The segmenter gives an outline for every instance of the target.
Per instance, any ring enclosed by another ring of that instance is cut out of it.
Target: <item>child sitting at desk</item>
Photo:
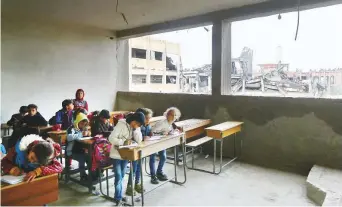
[[[122,197],[122,182],[125,174],[125,170],[128,163],[128,160],[122,160],[118,150],[118,146],[128,145],[132,144],[132,139],[139,144],[142,140],[142,136],[134,137],[134,130],[140,130],[139,127],[144,124],[145,118],[144,114],[140,112],[136,112],[136,113],[128,115],[125,120],[119,120],[113,131],[109,136],[109,140],[112,146],[110,153],[110,158],[112,159],[115,175],[115,179],[114,183],[115,189],[114,199],[116,203],[116,205],[120,205],[122,200],[124,200]]]
[[[62,109],[57,112],[56,111],[55,117],[56,125],[60,125],[60,129],[65,130],[67,130],[73,123],[73,113],[74,106],[71,99],[67,99],[62,102]]]
[[[71,159],[71,157],[79,162],[80,176],[80,177],[82,181],[87,180],[87,175],[85,171],[85,150],[74,141],[82,139],[83,137],[87,137],[90,136],[90,132],[88,130],[88,124],[89,122],[86,115],[82,113],[79,113],[76,117],[76,118],[72,127],[70,127],[67,131],[67,142],[66,155]],[[72,163],[69,161],[69,165]]]
[[[164,117],[165,115],[166,119],[158,122],[152,127],[152,131],[154,134],[158,134],[167,135],[177,128],[174,123],[176,120],[180,118],[181,114],[180,110],[178,108],[174,107],[169,107],[164,113]],[[151,154],[150,159],[149,165],[150,163],[151,183],[153,184],[157,184],[160,182],[157,180],[164,181],[168,180],[167,176],[163,172],[163,167],[166,161],[166,150],[161,150],[163,151],[158,152],[159,158],[159,162],[158,167],[156,172],[155,167],[155,160],[156,154]]]
[[[28,115],[24,116],[22,120],[21,121],[21,125],[24,125],[29,127],[46,126],[48,125],[48,123],[45,119],[37,110],[38,109],[37,105],[33,104],[29,104],[28,107]]]
[[[111,125],[109,121],[110,117],[110,114],[108,110],[102,110],[99,114],[98,116],[94,117],[93,118],[91,126],[91,131],[93,136],[94,136],[101,134],[105,136],[103,137],[108,137],[108,134],[106,134],[110,131],[113,131],[113,127]]]
[[[18,130],[16,129],[20,128],[20,124],[21,120],[25,117],[24,116],[28,114],[28,110],[27,106],[21,106],[19,110],[19,113],[15,114],[13,114],[11,118],[7,123],[8,126],[13,126],[13,130]]]
[[[144,114],[145,118],[145,124],[140,127],[141,135],[139,135],[143,137],[143,140],[148,137],[152,136],[151,126],[149,124],[151,119],[153,115],[153,111],[151,109],[145,108],[140,108],[136,110],[136,112],[140,112]],[[141,167],[137,161],[134,161],[133,164],[133,174],[135,174],[135,183],[134,190],[139,193],[142,193],[142,188],[140,182],[139,184],[140,178],[140,167]],[[132,192],[131,174],[129,174],[129,178],[128,183],[126,190],[126,195],[131,196]],[[134,131],[137,131],[137,135],[135,136],[139,136],[138,132],[139,128],[138,128]]]
[[[59,154],[61,150],[60,145],[54,142],[49,138],[45,141],[40,136],[36,135],[27,135],[17,142],[14,148],[9,149],[8,153],[2,161],[2,169],[5,174],[9,174],[15,176],[19,176],[22,172],[26,173],[24,180],[31,181],[37,177],[42,176],[58,173],[61,173],[63,168],[56,158]]]

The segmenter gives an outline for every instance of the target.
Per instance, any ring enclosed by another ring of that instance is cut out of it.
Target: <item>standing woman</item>
[[[108,139],[112,146],[110,153],[110,157],[113,162],[113,166],[115,173],[115,182],[114,180],[115,192],[114,198],[116,205],[120,205],[123,199],[122,194],[122,182],[125,174],[125,170],[128,163],[128,161],[122,159],[118,151],[118,146],[128,145],[132,144],[133,140],[139,144],[142,140],[142,136],[140,126],[144,125],[145,119],[144,113],[138,112],[129,115],[124,119],[119,120],[117,124],[114,128]]]
[[[85,94],[83,89],[78,89],[76,92],[75,99],[73,101],[74,106],[74,110],[81,109],[87,110],[86,111],[87,114],[88,112],[88,105],[87,101],[84,100],[84,96]]]

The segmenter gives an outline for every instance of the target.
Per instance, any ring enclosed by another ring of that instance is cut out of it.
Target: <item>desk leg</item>
[[[92,167],[92,150],[93,146],[92,145],[88,145],[88,155],[87,160],[88,176],[88,192],[91,193],[92,193],[93,186],[92,185],[92,169],[91,171]]]
[[[215,142],[213,143],[214,145],[213,160],[213,173],[215,173],[215,169],[216,169],[215,165],[216,161],[216,139],[212,140]]]
[[[131,190],[131,195],[132,193],[131,198],[132,206],[134,206],[134,190],[133,175],[133,161],[130,161],[130,176]]]
[[[143,207],[144,205],[144,192],[143,177],[143,171],[142,164],[142,160],[143,159],[139,159],[140,172],[141,184],[142,191],[141,196],[141,203]],[[140,154],[139,157],[141,158],[141,151],[138,153]],[[145,163],[147,162],[145,159]]]

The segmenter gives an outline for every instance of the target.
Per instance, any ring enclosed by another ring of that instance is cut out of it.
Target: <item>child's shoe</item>
[[[126,189],[126,195],[128,196],[132,196],[132,191],[133,189],[131,185],[128,185]],[[133,194],[135,197],[136,193],[135,190],[133,193],[135,194]]]
[[[151,183],[154,184],[159,184],[158,178],[155,176],[151,176]]]
[[[167,175],[163,173],[157,173],[157,178],[161,181],[167,181],[168,179]]]
[[[140,195],[142,192],[142,188],[141,184],[135,184],[135,191],[139,193]]]

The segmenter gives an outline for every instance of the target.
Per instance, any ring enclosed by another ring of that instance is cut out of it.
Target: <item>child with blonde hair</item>
[[[181,113],[179,109],[175,107],[170,107],[164,112],[164,116],[167,118],[158,122],[152,127],[152,133],[156,134],[167,135],[172,133],[176,130],[181,130],[173,123],[181,117]],[[163,151],[158,152],[159,158],[159,162],[157,170],[157,172],[155,168],[155,160],[156,154],[151,155],[149,164],[150,164],[151,179],[151,183],[153,184],[157,184],[160,182],[157,180],[164,181],[168,180],[167,175],[163,173],[163,167],[166,161],[166,150],[161,150]]]

